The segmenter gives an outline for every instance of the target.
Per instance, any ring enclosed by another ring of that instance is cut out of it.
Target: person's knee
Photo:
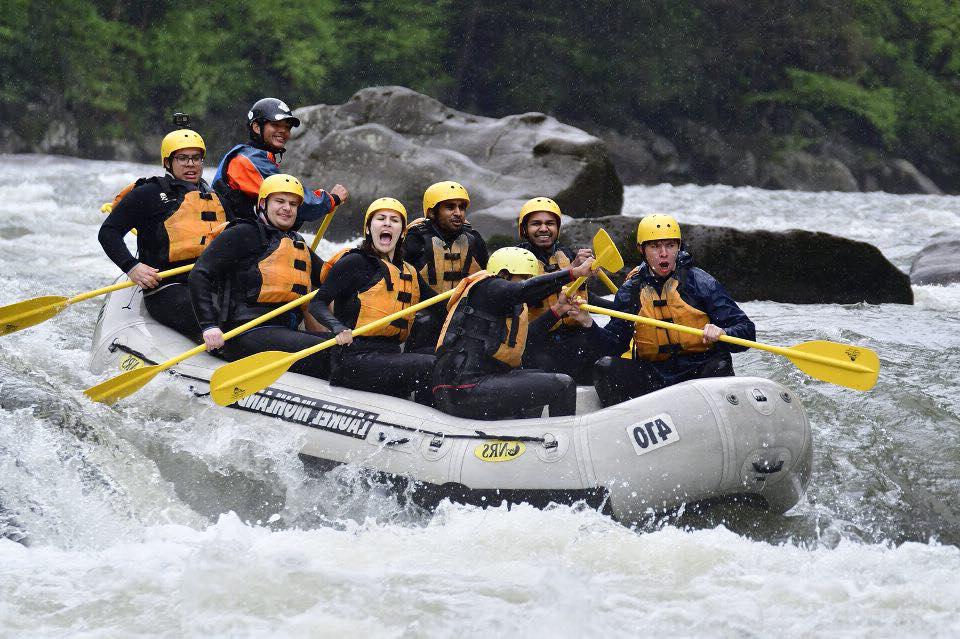
[[[699,378],[715,377],[730,376],[734,375],[732,364],[732,359],[728,352],[712,358],[703,365],[700,370],[698,376]]]

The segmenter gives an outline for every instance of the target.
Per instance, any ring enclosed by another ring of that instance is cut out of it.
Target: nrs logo
[[[641,455],[676,442],[680,440],[679,432],[668,414],[661,414],[633,424],[626,427],[626,432],[637,454]]]
[[[131,371],[143,367],[145,363],[141,359],[133,355],[129,354],[120,359],[119,368],[124,371]]]
[[[475,448],[474,454],[479,459],[486,462],[501,462],[510,461],[519,457],[525,452],[525,443],[516,441],[489,441]]]

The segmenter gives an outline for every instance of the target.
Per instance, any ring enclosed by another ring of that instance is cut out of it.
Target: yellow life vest
[[[481,271],[481,267],[475,256],[474,237],[465,231],[459,234],[454,241],[448,244],[439,236],[431,232],[423,234],[431,241],[426,243],[425,250],[430,252],[419,272],[425,281],[438,293],[445,292],[453,288],[468,275]],[[408,224],[407,231],[419,231],[420,227],[428,223],[427,218],[420,218]]]
[[[263,304],[281,304],[291,301],[309,293],[311,289],[311,251],[301,236],[297,235],[298,240],[285,236],[272,243],[256,265],[261,283],[254,301]]]
[[[520,365],[525,348],[529,322],[527,305],[523,304],[520,312],[511,317],[493,317],[468,306],[466,302],[470,291],[476,284],[494,275],[484,271],[478,271],[461,280],[447,304],[448,312],[437,343],[437,351],[451,347],[460,339],[464,339],[467,344],[475,344],[486,356],[491,357],[513,368]],[[472,326],[463,326],[467,317],[477,320],[486,320],[486,330]]]
[[[644,285],[640,292],[640,309],[638,314],[642,316],[700,329],[710,322],[709,316],[702,311],[686,303],[679,294],[679,280],[675,277],[676,273],[664,282],[662,294],[658,294],[654,286]],[[701,337],[677,331],[659,328],[637,322],[635,326],[633,341],[633,357],[654,361],[664,361],[677,354],[701,353],[707,351],[712,346],[703,343]]]
[[[558,301],[559,296],[559,292],[550,295],[543,299],[538,305],[530,304],[529,312],[530,321],[533,321],[549,310],[550,307]],[[569,268],[572,263],[563,251],[558,250],[549,258],[548,265],[558,267],[549,271]],[[561,319],[561,325],[567,327],[574,328],[580,327],[580,324],[572,318],[566,316]],[[585,292],[586,284],[577,289],[575,294],[579,294]],[[542,263],[540,263],[540,275],[548,272]]]
[[[420,301],[419,279],[413,265],[403,262],[403,271],[387,260],[380,259],[381,275],[371,287],[357,294],[360,304],[360,308],[355,328],[365,325],[411,306]],[[399,318],[364,335],[370,337],[397,337],[400,342],[405,341],[410,331],[411,318]]]

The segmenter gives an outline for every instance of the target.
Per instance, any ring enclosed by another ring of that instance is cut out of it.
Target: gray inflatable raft
[[[766,378],[734,377],[690,381],[613,407],[601,408],[592,387],[580,387],[576,416],[489,422],[457,418],[407,400],[331,386],[326,381],[288,372],[269,388],[228,408],[244,412],[250,420],[282,420],[302,436],[301,456],[321,465],[358,464],[408,484],[414,497],[428,505],[446,497],[470,503],[528,502],[538,505],[584,501],[627,523],[693,503],[742,500],[782,513],[794,506],[804,493],[811,469],[811,435],[808,420],[795,393]],[[145,364],[161,362],[194,346],[184,337],[152,320],[143,308],[142,295],[125,292],[107,297],[93,339],[91,369],[107,377]],[[207,391],[209,378],[222,361],[203,353],[176,366],[177,378],[200,394]],[[198,397],[197,403],[212,403],[208,397]]]

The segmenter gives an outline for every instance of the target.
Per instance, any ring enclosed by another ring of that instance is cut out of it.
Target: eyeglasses
[[[180,154],[172,156],[174,160],[175,160],[183,164],[201,164],[203,161],[203,155],[199,154],[192,155]]]

